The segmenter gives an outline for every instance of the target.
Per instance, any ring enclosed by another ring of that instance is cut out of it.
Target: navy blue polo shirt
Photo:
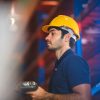
[[[51,79],[49,86],[49,92],[53,93],[62,94],[73,93],[72,88],[80,84],[90,84],[89,68],[88,64],[87,63],[84,59],[79,56],[75,55],[71,49],[70,49],[66,51],[60,58],[56,63],[55,66]]]

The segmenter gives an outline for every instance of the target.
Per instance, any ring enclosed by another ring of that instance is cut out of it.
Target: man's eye
[[[54,33],[50,33],[53,35],[54,35]]]

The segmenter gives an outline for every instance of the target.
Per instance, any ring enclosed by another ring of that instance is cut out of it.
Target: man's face
[[[60,49],[63,45],[63,38],[61,38],[62,35],[61,30],[58,30],[54,28],[51,28],[48,33],[48,34],[45,39],[47,43],[47,46],[49,50],[56,50]]]

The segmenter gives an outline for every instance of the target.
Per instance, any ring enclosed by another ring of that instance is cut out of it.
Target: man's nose
[[[49,34],[48,34],[45,39],[46,41],[49,40],[50,40],[50,38]]]

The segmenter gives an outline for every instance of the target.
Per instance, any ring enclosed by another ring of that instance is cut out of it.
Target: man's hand
[[[38,100],[44,100],[45,97],[48,92],[43,89],[44,88],[38,87],[39,88],[35,91],[32,91],[25,93],[31,96],[33,100],[35,99]]]
[[[38,87],[39,88],[35,91],[27,92],[26,94],[30,95],[33,100],[91,100],[91,94],[90,89],[91,91],[90,86],[90,84],[81,84],[79,85],[78,85],[74,87],[73,87],[72,91],[73,89],[73,93],[67,94],[57,94],[49,93],[43,89],[44,88]]]

